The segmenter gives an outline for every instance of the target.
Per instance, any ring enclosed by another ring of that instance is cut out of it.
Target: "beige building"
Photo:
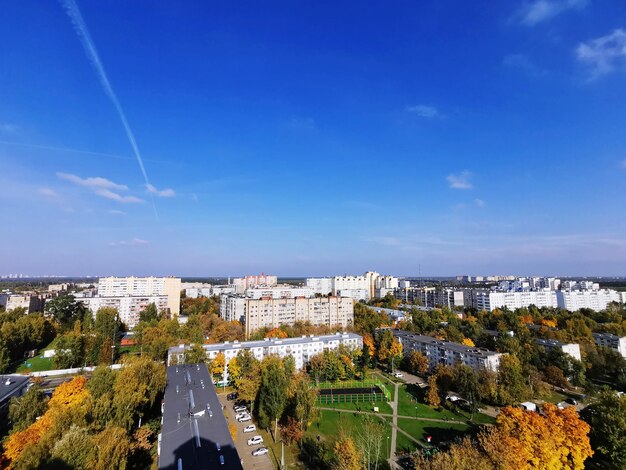
[[[283,325],[292,325],[296,322],[309,322],[314,325],[338,326],[344,328],[353,323],[353,299],[343,297],[303,298],[269,298],[253,299],[231,296],[221,296],[221,316],[228,321],[239,320],[244,323],[246,336],[263,327],[274,328]]]
[[[98,288],[98,297],[154,297],[167,296],[167,308],[173,317],[178,317],[180,310],[181,279],[173,277],[105,277],[99,279]]]

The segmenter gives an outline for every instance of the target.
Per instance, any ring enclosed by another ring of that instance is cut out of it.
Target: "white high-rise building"
[[[146,297],[167,296],[168,299],[167,306],[171,315],[175,317],[179,316],[180,308],[181,278],[172,277],[105,277],[99,279],[98,288],[98,297],[124,297],[129,296]]]
[[[328,295],[332,293],[333,289],[333,279],[328,277],[326,278],[306,278],[306,286],[312,289],[315,294]]]
[[[349,298],[337,297],[291,298],[268,298],[254,299],[236,296],[223,295],[221,299],[221,316],[228,321],[238,320],[244,322],[246,337],[260,328],[274,328],[284,325],[292,325],[297,322],[309,322],[313,325],[337,326],[343,328],[353,324],[353,300]]]
[[[376,296],[376,291],[388,292],[397,289],[399,285],[398,278],[391,276],[382,276],[376,272],[367,272],[361,276],[335,276],[331,278],[309,278],[306,282],[307,287],[311,287],[315,293],[319,293],[325,295],[330,292],[334,295],[348,296],[356,300],[370,300]]]
[[[313,297],[314,293],[312,288],[306,287],[296,287],[288,285],[281,285],[279,286],[267,287],[261,286],[249,288],[245,290],[245,297],[254,299],[269,298],[292,298],[301,297],[308,298]]]
[[[547,352],[553,349],[557,349],[579,361],[582,361],[581,357],[580,348],[579,344],[573,343],[568,344],[560,342],[556,340],[543,339],[537,338],[534,342],[539,346],[544,347]]]
[[[168,310],[168,296],[128,296],[106,297],[96,296],[94,297],[83,297],[75,299],[81,302],[95,315],[100,308],[115,308],[118,312],[120,319],[128,328],[132,328],[139,323],[139,313],[151,304],[154,304],[159,312]]]
[[[505,307],[512,310],[533,305],[537,307],[557,307],[557,297],[555,291],[541,290],[543,291],[473,291],[474,306],[479,310],[492,310]]]
[[[556,291],[557,302],[559,307],[567,310],[574,311],[584,308],[591,309],[595,311],[605,310],[608,304],[612,302],[621,302],[621,297],[617,291],[605,289],[601,290],[564,290]]]

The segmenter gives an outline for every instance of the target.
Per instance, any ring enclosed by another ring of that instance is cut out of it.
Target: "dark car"
[[[572,405],[576,405],[579,403],[573,398],[568,398],[564,401],[567,403]]]
[[[235,392],[227,394],[227,399],[229,400],[233,400],[237,398],[238,396],[239,395]]]

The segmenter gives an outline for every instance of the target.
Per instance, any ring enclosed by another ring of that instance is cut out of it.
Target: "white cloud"
[[[68,181],[76,185],[89,188],[97,195],[102,197],[122,203],[141,203],[145,202],[144,200],[134,196],[124,196],[113,191],[124,191],[129,188],[125,185],[116,183],[103,177],[92,177],[82,178],[73,174],[58,172],[56,174],[58,178]]]
[[[38,193],[48,200],[57,200],[59,196],[58,195],[55,191],[49,188],[47,188],[43,187],[38,190]]]
[[[504,57],[503,64],[508,67],[519,70],[525,73],[527,76],[535,78],[547,75],[547,71],[541,68],[532,62],[526,55],[522,54],[512,54]]]
[[[156,195],[160,197],[173,197],[175,196],[175,192],[172,188],[167,188],[162,190],[158,190],[156,187],[151,184],[147,184],[146,187],[148,191],[149,192]]]
[[[92,177],[82,178],[76,175],[62,172],[57,172],[56,174],[58,178],[68,181],[81,186],[92,188],[100,188],[116,190],[127,190],[128,188],[126,185],[118,184],[111,181],[105,178],[99,177]]]
[[[463,171],[458,174],[451,174],[446,177],[450,188],[455,189],[459,189],[464,190],[474,188],[470,180],[472,175],[472,173],[468,171]]]
[[[149,241],[142,239],[138,238],[134,238],[130,240],[125,240],[114,242],[110,242],[109,245],[112,246],[143,246],[149,244]]]
[[[590,79],[594,79],[611,72],[615,69],[621,67],[626,66],[626,31],[622,29],[616,29],[611,33],[601,37],[590,40],[585,43],[579,44],[575,51],[577,59],[581,62],[587,65],[590,69]]]
[[[126,215],[126,213],[124,211],[112,209],[107,211],[109,214],[118,215]]]
[[[476,206],[481,208],[486,206],[486,204],[484,200],[477,198],[474,201],[476,205]]]
[[[560,14],[573,9],[582,9],[589,3],[588,0],[536,0],[524,5],[518,12],[517,16],[522,24],[528,26],[532,26],[552,19]]]
[[[405,107],[406,111],[417,115],[420,117],[431,119],[434,118],[442,117],[442,115],[438,109],[432,106],[420,104],[420,105],[409,106]]]

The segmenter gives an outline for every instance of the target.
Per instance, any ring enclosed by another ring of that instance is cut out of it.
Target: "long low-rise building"
[[[391,329],[394,335],[402,345],[404,355],[408,356],[411,352],[416,351],[421,353],[428,358],[431,370],[440,365],[453,366],[459,364],[464,364],[475,370],[488,370],[497,371],[503,354],[482,348],[471,347],[458,343],[444,341],[428,336],[414,334],[403,330]]]
[[[244,325],[246,337],[255,331],[262,328],[274,328],[284,325],[292,325],[298,322],[307,322],[317,326],[325,325],[331,327],[337,326],[342,330],[353,324],[354,308],[352,299],[341,297],[290,298],[268,298],[254,299],[229,295],[221,297],[220,311],[223,318],[228,321],[241,321]]]
[[[270,355],[276,355],[282,358],[291,355],[294,359],[296,368],[300,369],[306,365],[312,357],[327,350],[336,350],[342,345],[350,349],[363,349],[363,340],[360,335],[352,333],[337,333],[332,335],[308,336],[281,339],[275,338],[267,338],[263,340],[239,342],[237,341],[202,345],[209,360],[214,359],[220,352],[224,354],[226,365],[241,351],[249,351],[259,360]],[[168,365],[184,363],[186,351],[190,346],[184,345],[179,345],[168,350]],[[228,381],[228,371],[226,366],[224,379]]]
[[[539,346],[544,347],[546,351],[549,351],[555,349],[560,351],[570,356],[579,361],[582,361],[579,344],[575,343],[563,343],[556,340],[536,338],[534,343]]]
[[[613,334],[607,333],[593,333],[593,337],[595,342],[598,346],[605,347],[616,350],[618,352],[626,359],[626,336],[621,337]]]

